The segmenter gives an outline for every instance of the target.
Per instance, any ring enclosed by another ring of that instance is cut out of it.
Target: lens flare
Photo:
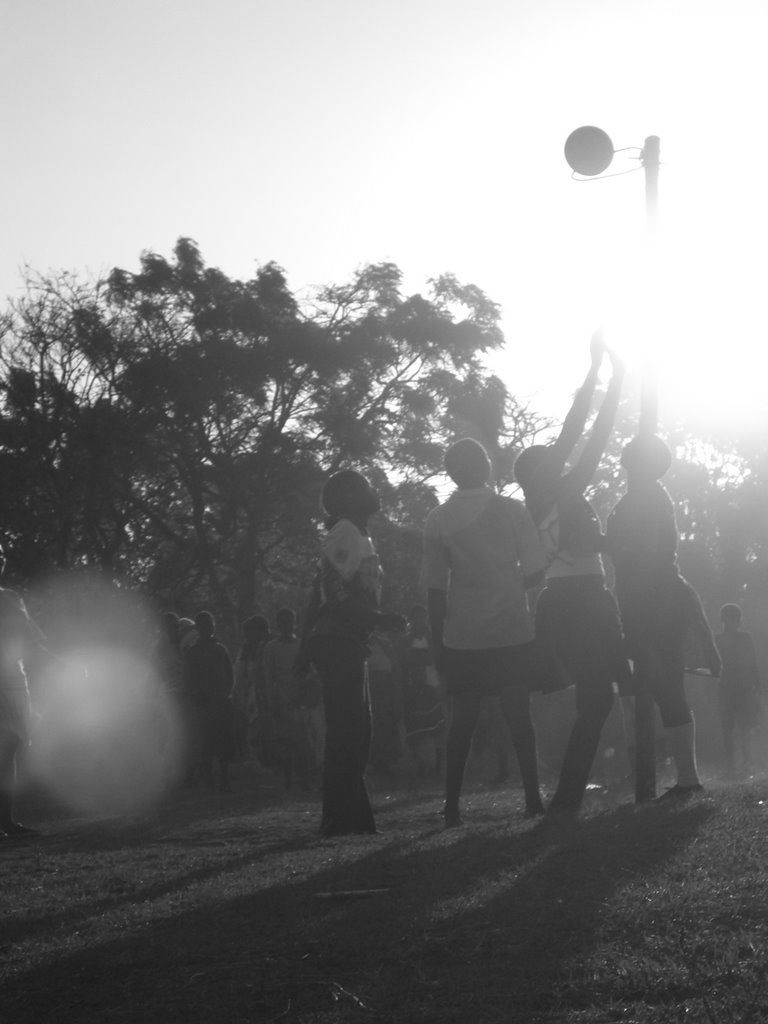
[[[29,754],[29,771],[63,804],[81,813],[121,813],[135,811],[159,799],[176,776],[180,747],[180,728],[172,709],[165,700],[150,662],[127,650],[112,646],[82,649],[68,654],[67,660],[53,660],[36,684],[34,705],[38,720]]]

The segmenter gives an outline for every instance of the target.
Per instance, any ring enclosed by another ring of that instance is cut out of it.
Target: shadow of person
[[[706,801],[674,809],[625,807],[576,822],[554,821],[512,832],[497,820],[476,829],[431,833],[409,827],[381,835],[323,841],[294,835],[281,843],[264,843],[258,852],[224,845],[220,861],[204,869],[180,871],[176,879],[109,907],[101,900],[64,921],[54,920],[46,932],[22,940],[4,982],[4,1005],[17,1021],[45,1019],[54,992],[57,1007],[78,1006],[82,1021],[102,1019],[106,1008],[126,1008],[121,1021],[148,1021],[161,1005],[167,1019],[201,1020],[200,1007],[215,994],[217,1015],[225,1019],[273,1019],[290,1008],[288,1020],[339,1011],[339,999],[359,992],[362,1006],[348,1006],[346,1020],[545,1021],[564,1001],[598,999],[587,965],[599,949],[608,911],[624,887],[653,876],[695,839],[714,808]]]

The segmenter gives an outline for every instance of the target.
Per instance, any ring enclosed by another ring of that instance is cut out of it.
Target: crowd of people
[[[736,639],[738,623],[723,609],[724,632],[716,644],[698,595],[680,573],[677,558],[678,534],[672,502],[661,481],[671,464],[671,452],[657,436],[643,433],[623,449],[626,491],[611,513],[605,533],[586,495],[613,426],[624,372],[620,359],[608,351],[599,335],[592,340],[590,369],[555,442],[522,451],[514,468],[525,502],[498,494],[492,485],[492,465],[485,448],[473,438],[460,439],[445,452],[445,470],[456,488],[425,520],[422,576],[430,630],[421,625],[421,652],[426,650],[447,699],[444,820],[447,828],[462,824],[460,799],[466,762],[484,698],[495,698],[507,723],[519,765],[527,816],[579,812],[604,724],[617,694],[651,697],[659,710],[677,778],[661,799],[685,799],[703,789],[697,767],[694,722],[684,685],[690,643],[699,651],[696,666],[717,677],[726,661],[721,684],[723,733],[731,759],[736,731],[745,751],[747,692],[757,698],[758,682],[749,640]],[[327,519],[320,564],[299,658],[302,668],[313,664],[320,678],[327,723],[321,832],[328,835],[376,831],[364,778],[371,744],[367,660],[376,631],[406,630],[406,623],[380,610],[381,571],[367,526],[379,507],[379,498],[364,475],[346,469],[327,480],[322,497]],[[557,791],[547,807],[539,785],[537,740],[530,713],[530,693],[573,686],[577,715],[561,761]],[[594,425],[573,466],[567,463],[582,439],[602,361],[609,357],[614,373]],[[615,596],[607,586],[604,557],[614,564]]]
[[[443,464],[455,490],[425,518],[421,578],[425,601],[402,614],[380,609],[382,572],[368,527],[381,505],[367,477],[349,468],[333,474],[322,489],[325,527],[313,589],[298,632],[296,610],[284,607],[273,620],[255,614],[242,623],[242,639],[234,657],[217,636],[214,616],[204,609],[192,619],[167,612],[154,656],[166,718],[176,728],[176,782],[230,789],[232,762],[252,760],[280,774],[285,787],[311,791],[319,778],[322,797],[321,834],[330,836],[377,831],[365,776],[405,773],[445,780],[444,824],[449,828],[462,824],[461,795],[467,759],[490,699],[517,759],[527,816],[579,812],[606,721],[617,696],[651,698],[659,711],[677,780],[661,799],[684,799],[700,791],[694,723],[684,684],[686,669],[697,668],[719,678],[719,710],[726,767],[749,764],[751,733],[761,712],[761,683],[752,636],[741,628],[741,608],[729,603],[721,611],[722,631],[714,637],[697,593],[681,574],[677,559],[678,534],[672,502],[661,481],[671,464],[671,452],[657,436],[642,433],[622,449],[626,488],[603,528],[586,496],[612,431],[625,369],[596,335],[588,372],[555,441],[523,450],[514,467],[524,501],[497,493],[487,450],[476,439],[464,438],[448,447]],[[29,739],[29,698],[24,663],[44,640],[17,594],[0,587],[0,839],[33,834],[13,817],[15,765]],[[559,760],[559,780],[548,803],[540,788],[537,738],[530,710],[531,695],[573,687],[576,715]],[[612,378],[590,431],[584,434],[602,362],[611,360]],[[507,771],[506,741],[499,743],[499,775]],[[605,560],[613,567],[614,589],[608,587]]]
[[[179,739],[177,769],[180,784],[215,786],[226,793],[230,788],[230,764],[247,761],[280,772],[286,790],[296,785],[305,793],[314,789],[324,762],[326,715],[319,674],[311,663],[301,662],[295,610],[285,607],[276,612],[273,631],[266,616],[255,615],[243,622],[241,643],[234,657],[216,638],[213,617],[205,610],[193,619],[165,613],[156,652],[157,674],[166,720],[174,723]],[[377,627],[369,636],[364,662],[367,682],[363,715],[370,713],[371,727],[365,769],[384,778],[408,773],[417,779],[439,776],[443,760],[447,715],[444,688],[433,661],[426,607],[413,606],[401,631],[399,615],[395,620],[397,632]]]

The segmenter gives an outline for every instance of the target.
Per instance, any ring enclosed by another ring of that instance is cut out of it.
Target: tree
[[[94,311],[104,299],[100,286],[83,286],[67,274],[51,279],[30,279],[26,298],[17,304],[0,327],[0,394],[3,403],[0,421],[0,483],[3,495],[3,521],[15,565],[26,577],[54,569],[96,564],[107,570],[115,569],[118,554],[126,539],[126,508],[116,483],[134,471],[127,426],[122,420],[110,373],[83,343],[86,336],[95,342],[103,326]]]
[[[257,592],[307,581],[314,561],[320,485],[326,473],[347,464],[368,472],[383,493],[389,519],[381,525],[396,552],[395,530],[405,531],[400,548],[409,552],[401,593],[413,593],[416,531],[432,503],[446,443],[468,433],[485,442],[500,464],[522,441],[535,420],[483,366],[482,355],[502,343],[498,308],[478,289],[447,275],[431,281],[426,295],[402,296],[400,271],[391,263],[363,266],[347,284],[326,287],[301,306],[288,289],[283,271],[273,263],[259,267],[251,280],[237,281],[205,265],[194,242],[180,238],[170,260],[145,252],[135,273],[119,269],[89,288],[69,279],[31,281],[27,297],[13,308],[5,326],[2,474],[10,484],[21,463],[35,467],[29,482],[42,506],[35,519],[35,548],[60,569],[84,561],[132,579],[177,608],[210,603],[231,623],[253,610]],[[11,486],[5,500],[16,508],[17,536],[27,536],[21,489]]]

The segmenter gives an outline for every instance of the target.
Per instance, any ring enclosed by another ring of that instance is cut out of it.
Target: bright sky
[[[662,425],[679,418],[766,427],[768,405],[755,359],[765,350],[768,305],[762,298],[768,218],[766,100],[768,93],[768,5],[762,0],[195,0],[0,0],[0,95],[4,148],[0,202],[0,297],[17,295],[24,263],[41,272],[64,269],[95,275],[115,265],[134,269],[145,248],[168,255],[181,234],[197,240],[205,260],[233,276],[249,277],[257,262],[277,260],[297,290],[346,278],[358,264],[387,259],[402,267],[410,291],[446,270],[478,285],[503,306],[508,348],[499,366],[511,388],[561,416],[586,367],[589,335],[603,320],[624,340],[647,306],[638,267],[646,244],[643,171],[588,183],[572,181],[562,150],[567,135],[581,124],[599,125],[618,147],[641,146],[648,134],[661,137],[658,256],[663,286],[653,334],[662,351]],[[638,166],[629,154],[618,154],[610,171]]]

